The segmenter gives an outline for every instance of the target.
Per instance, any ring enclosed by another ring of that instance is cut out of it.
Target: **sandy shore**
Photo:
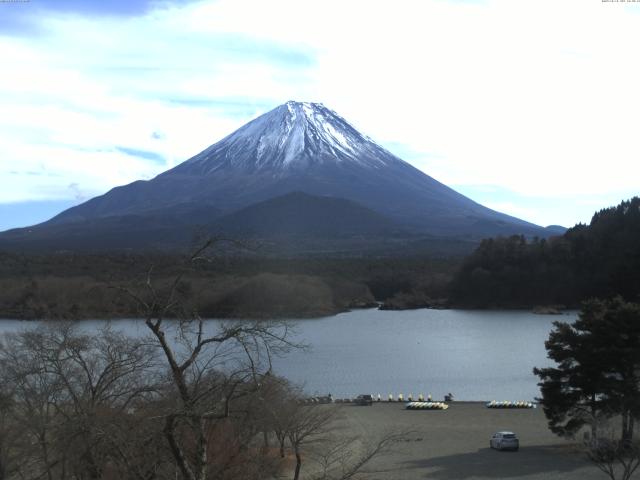
[[[397,445],[392,453],[376,459],[366,468],[371,473],[367,478],[379,480],[448,479],[511,479],[605,479],[604,474],[591,465],[586,458],[574,445],[555,436],[548,429],[542,409],[486,409],[484,403],[456,402],[447,411],[423,411],[405,410],[403,403],[375,404],[371,407],[355,406],[342,406],[344,414],[337,429],[367,438],[373,439],[390,430],[413,430],[406,440]],[[517,433],[520,439],[520,452],[499,452],[489,448],[489,439],[493,433],[501,430],[511,430]]]

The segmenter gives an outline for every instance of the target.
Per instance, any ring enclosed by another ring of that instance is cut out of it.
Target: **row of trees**
[[[481,307],[532,307],[536,305],[560,304],[578,306],[584,298],[610,298],[619,295],[629,301],[637,301],[640,288],[640,198],[636,197],[617,206],[599,211],[593,217],[589,226],[580,224],[570,229],[562,236],[545,239],[528,240],[521,236],[484,240],[474,253],[467,258],[452,282],[450,296],[454,304]]]
[[[267,258],[259,251],[242,251],[238,256],[226,255],[216,261],[198,265],[182,278],[183,297],[202,315],[215,318],[292,317],[322,316],[336,313],[352,307],[362,307],[397,296],[391,303],[400,306],[425,305],[425,298],[446,298],[446,286],[458,265],[459,259],[436,259],[429,256],[393,258],[363,257],[341,258]],[[0,318],[43,319],[124,318],[138,314],[135,301],[108,288],[109,284],[127,285],[134,289],[136,279],[144,278],[147,272],[142,266],[154,265],[154,283],[171,283],[178,273],[178,266],[181,260],[176,254],[137,255],[118,253],[98,255],[61,253],[46,256],[0,253]]]
[[[290,478],[300,478],[304,458],[313,464],[311,478],[327,480],[353,478],[370,459],[386,450],[401,434],[389,434],[367,443],[344,435],[336,436],[331,432],[339,419],[339,410],[330,405],[303,404],[301,394],[284,380],[259,369],[256,361],[257,343],[275,335],[272,327],[238,326],[227,327],[213,336],[178,330],[164,336],[185,345],[195,339],[189,351],[168,347],[175,360],[167,373],[157,347],[149,339],[131,338],[106,326],[96,335],[87,335],[71,324],[58,324],[5,336],[0,353],[0,380],[3,386],[0,401],[0,479],[18,478],[83,479],[113,478],[146,480],[170,478],[199,479],[237,479],[279,478],[291,469]],[[239,363],[234,346],[224,344],[232,338],[244,349],[254,350]],[[214,351],[192,361],[195,351],[209,343],[217,343]],[[289,455],[293,455],[294,467],[290,468]]]
[[[121,293],[130,297],[138,306],[146,333],[132,337],[106,326],[99,331],[84,331],[79,324],[55,323],[4,336],[0,346],[0,480],[13,478],[54,480],[111,478],[145,480],[180,478],[187,480],[276,478],[288,474],[296,480],[313,457],[316,461],[306,478],[327,480],[353,478],[370,459],[382,452],[399,437],[391,433],[369,443],[331,435],[338,411],[330,405],[305,405],[298,390],[273,374],[270,360],[294,348],[303,348],[291,340],[291,326],[285,322],[237,322],[208,324],[184,306],[180,296],[181,274],[169,285],[156,289],[150,273],[144,286],[137,290],[120,287]],[[191,258],[191,262],[203,259],[207,245]]]
[[[592,300],[585,302],[577,321],[571,324],[557,322],[546,343],[549,358],[555,361],[556,366],[547,368],[535,368],[534,373],[539,376],[542,396],[541,402],[551,430],[561,436],[572,437],[586,427],[589,433],[587,443],[589,457],[606,473],[613,479],[617,478],[616,464],[623,480],[629,478],[640,465],[640,442],[634,436],[636,420],[640,419],[640,305],[626,302],[618,297],[608,301]],[[611,426],[614,421],[619,423],[618,429]]]
[[[264,434],[267,442],[277,432],[289,436],[295,426],[292,422],[283,430],[280,416],[300,418],[330,411],[300,405],[296,391],[280,379],[263,371],[254,355],[277,335],[272,327],[251,325],[227,326],[210,336],[182,328],[172,331],[157,329],[170,355],[164,358],[150,338],[131,338],[107,327],[90,335],[69,324],[57,324],[6,336],[0,352],[0,371],[2,386],[0,449],[0,478],[46,478],[51,479],[110,478],[153,479],[179,476],[186,479],[225,478],[258,478],[265,474],[275,474],[281,464],[265,445],[257,446],[258,433]],[[237,356],[238,348],[250,350],[245,359]],[[204,351],[207,344],[217,344],[209,352]]]

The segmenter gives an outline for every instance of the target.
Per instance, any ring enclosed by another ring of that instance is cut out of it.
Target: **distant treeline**
[[[121,293],[120,287],[143,289],[150,270],[153,283],[159,289],[167,288],[178,275],[183,274],[178,291],[182,302],[205,317],[308,317],[329,315],[355,307],[373,306],[380,302],[388,309],[452,306],[478,308],[532,308],[539,305],[579,306],[584,299],[620,296],[629,301],[640,301],[640,198],[634,198],[617,206],[597,212],[589,225],[579,224],[561,236],[544,239],[527,239],[522,236],[487,239],[468,257],[401,256],[319,257],[267,257],[245,252],[233,253],[228,248],[218,251],[218,255],[185,268],[185,256],[177,254],[94,254],[60,253],[47,255],[0,253],[0,318],[111,318],[139,316],[135,303]]]
[[[594,215],[589,225],[579,224],[568,230],[563,236],[528,241],[520,236],[484,240],[473,254],[466,259],[450,286],[449,295],[452,304],[460,306],[485,308],[490,307],[529,307],[554,304],[575,307],[584,299],[596,297],[605,298],[620,295],[627,300],[637,302],[640,298],[640,198],[635,197],[617,206],[601,210]]]
[[[183,274],[178,291],[182,302],[206,317],[307,317],[329,315],[355,307],[373,306],[393,298],[396,304],[417,291],[420,299],[445,297],[447,285],[459,263],[459,258],[446,259],[424,257],[406,258],[272,258],[243,255],[232,255],[225,253],[186,267],[185,256],[169,254],[84,254],[62,253],[43,255],[0,254],[0,318],[36,319],[41,318],[66,319],[131,317],[140,315],[134,302],[121,292],[120,287],[143,291],[149,272],[155,288],[166,289],[179,274]]]

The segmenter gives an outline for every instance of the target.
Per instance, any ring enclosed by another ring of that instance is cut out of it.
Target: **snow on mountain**
[[[274,172],[290,169],[306,168],[313,164],[351,162],[373,168],[381,168],[392,162],[404,162],[393,155],[359,132],[338,114],[319,103],[312,103],[290,101],[269,112],[263,114],[175,169],[173,173],[182,173],[206,175],[224,168],[240,169],[254,172],[267,169]]]

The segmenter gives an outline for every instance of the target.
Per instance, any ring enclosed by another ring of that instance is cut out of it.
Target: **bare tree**
[[[272,428],[279,441],[280,453],[284,457],[286,439],[295,457],[294,480],[300,479],[304,458],[308,459],[310,473],[304,476],[312,480],[348,480],[362,474],[365,467],[373,459],[390,452],[393,445],[410,435],[411,431],[390,431],[376,438],[365,440],[358,437],[349,437],[337,432],[344,412],[343,408],[333,405],[304,403],[295,389],[284,389],[278,402],[270,404]]]
[[[331,423],[336,416],[337,410],[334,406],[324,405],[301,405],[296,409],[288,414],[290,417],[290,421],[287,427],[287,436],[295,456],[296,462],[293,479],[298,480],[299,478],[302,465],[302,450],[306,447],[313,444],[325,441]]]
[[[119,460],[108,447],[115,423],[127,415],[134,402],[153,394],[156,386],[153,380],[153,349],[112,330],[107,326],[92,336],[80,333],[75,326],[68,324],[55,324],[6,336],[0,349],[0,370],[4,384],[9,387],[13,404],[12,419],[24,431],[25,441],[21,449],[23,477],[32,478],[102,478],[105,467]]]
[[[211,457],[217,434],[219,441],[223,426],[233,417],[246,415],[247,411],[233,410],[238,399],[256,394],[262,377],[270,373],[272,356],[283,353],[293,346],[289,338],[289,325],[285,322],[225,322],[209,325],[195,312],[186,310],[178,294],[183,274],[178,275],[167,289],[161,290],[154,286],[150,269],[143,293],[136,293],[124,288],[119,289],[136,301],[145,319],[145,323],[162,352],[175,393],[175,403],[165,412],[163,432],[177,467],[186,480],[205,480],[210,472],[220,477],[224,471],[211,466],[215,463]],[[216,244],[216,240],[209,240],[189,258],[188,265],[204,260],[207,250]],[[246,451],[246,445],[240,444],[234,456]]]
[[[612,480],[629,480],[640,465],[640,441],[612,439],[614,438],[600,438],[586,444],[587,457],[593,462],[595,466],[608,476]]]
[[[358,477],[365,474],[364,469],[374,458],[386,455],[392,452],[395,445],[409,436],[413,432],[407,431],[388,431],[376,439],[365,441],[357,437],[339,439],[327,442],[327,447],[316,454],[313,459],[320,467],[319,472],[313,476],[311,480],[346,480]]]
[[[14,448],[18,448],[23,459],[23,471],[52,480],[54,476],[54,470],[64,464],[65,449],[61,444],[58,449],[54,447],[56,434],[62,422],[56,411],[56,406],[61,404],[62,384],[40,357],[34,355],[33,348],[41,344],[41,336],[36,336],[29,331],[5,336],[0,349],[0,369],[3,385],[7,388],[11,403],[13,404],[11,420],[14,426],[20,429],[24,434]],[[56,478],[64,478],[63,474]],[[28,479],[30,474],[25,473]]]
[[[260,394],[261,401],[256,413],[263,435],[265,449],[268,445],[268,438],[271,433],[276,438],[280,458],[285,458],[288,435],[298,417],[297,413],[302,404],[302,393],[285,379],[275,376],[265,376],[261,385]]]
[[[19,471],[22,462],[20,456],[20,450],[17,446],[24,443],[24,436],[19,428],[13,420],[15,405],[11,394],[3,391],[0,394],[0,480],[4,480],[10,478]]]

